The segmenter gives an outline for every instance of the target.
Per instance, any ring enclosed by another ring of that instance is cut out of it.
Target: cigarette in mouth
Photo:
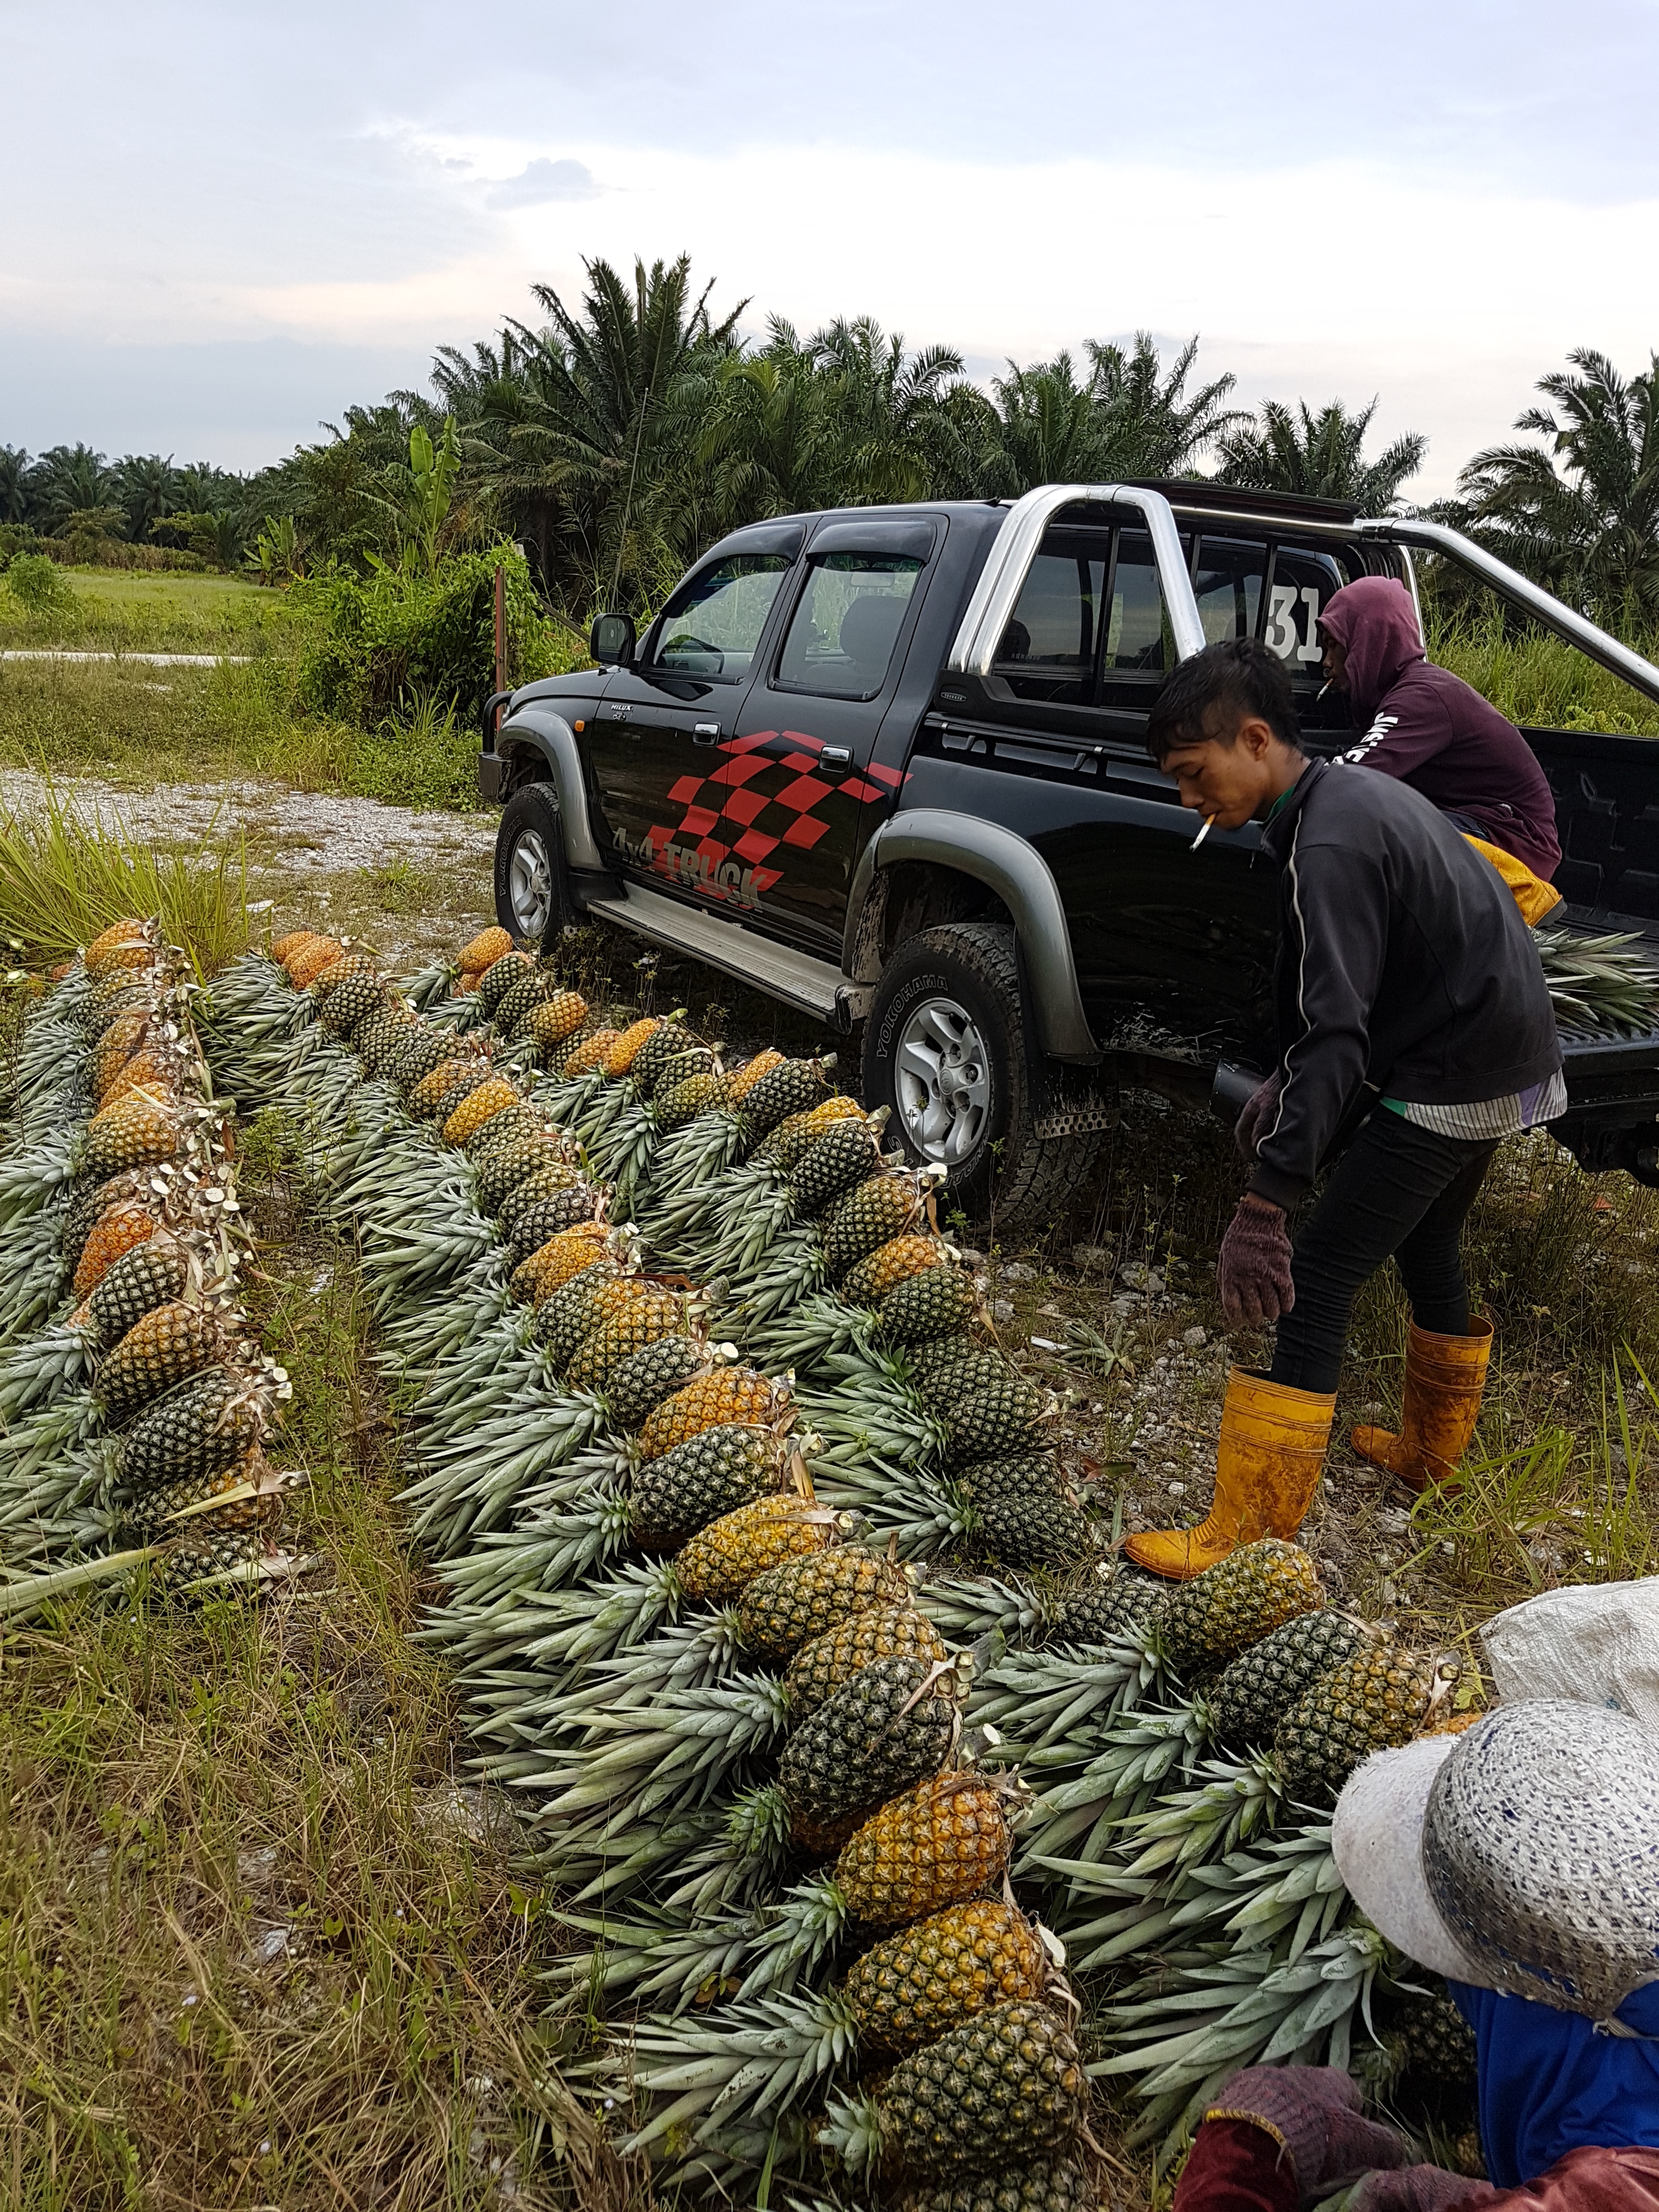
[[[1203,842],[1217,817],[1213,813],[1205,818],[1192,841],[1189,850],[1195,851]]]

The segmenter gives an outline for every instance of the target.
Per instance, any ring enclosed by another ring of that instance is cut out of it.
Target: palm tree
[[[1103,423],[1103,469],[1116,480],[1172,477],[1191,472],[1197,457],[1249,419],[1248,414],[1224,407],[1237,380],[1228,373],[1188,395],[1185,387],[1198,353],[1199,337],[1190,338],[1166,374],[1151,333],[1139,331],[1127,352],[1116,344],[1089,341],[1091,401]]]
[[[755,356],[733,352],[715,371],[696,448],[696,462],[709,473],[708,491],[723,530],[763,517],[810,509],[826,502],[827,473],[832,459],[832,438],[821,380],[815,373],[812,359],[788,324],[773,318],[767,349]]]
[[[25,449],[0,445],[0,524],[27,525],[31,516],[30,456]]]
[[[932,493],[940,410],[963,372],[962,356],[955,349],[937,345],[908,356],[901,333],[885,334],[872,319],[839,319],[816,333],[808,344],[812,363],[823,380],[823,400],[836,431],[839,503],[884,502],[925,498]]]
[[[185,506],[183,481],[170,456],[128,454],[117,462],[113,471],[117,497],[125,515],[126,535],[135,542],[146,539],[155,521]]]
[[[29,474],[32,498],[39,524],[53,532],[65,525],[72,515],[91,514],[118,507],[116,479],[104,456],[82,443],[72,447],[59,445],[43,453]]]
[[[994,450],[986,455],[985,481],[978,489],[988,495],[1018,495],[1042,483],[1099,481],[1109,471],[1107,425],[1090,383],[1079,383],[1070,353],[1062,351],[1054,361],[1022,368],[1011,362],[1009,376],[993,382],[998,418]]]
[[[1375,397],[1368,407],[1351,416],[1339,399],[1314,412],[1302,401],[1294,410],[1279,401],[1265,401],[1256,421],[1227,430],[1218,441],[1222,483],[1291,493],[1347,503],[1364,515],[1381,515],[1394,509],[1401,484],[1419,469],[1427,448],[1427,438],[1416,433],[1404,434],[1370,463],[1364,459],[1361,447],[1379,401]]]
[[[1478,453],[1464,468],[1458,482],[1477,532],[1506,558],[1610,624],[1641,631],[1659,622],[1659,354],[1652,355],[1648,370],[1624,381],[1607,356],[1584,347],[1570,355],[1571,370],[1552,372],[1536,386],[1555,406],[1526,410],[1515,428],[1542,436],[1545,444],[1498,447]]]

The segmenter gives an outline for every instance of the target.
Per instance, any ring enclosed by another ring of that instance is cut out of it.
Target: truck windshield
[[[675,595],[663,617],[652,665],[663,672],[720,681],[734,681],[748,673],[783,576],[793,564],[789,556],[780,554],[733,555],[690,579]]]

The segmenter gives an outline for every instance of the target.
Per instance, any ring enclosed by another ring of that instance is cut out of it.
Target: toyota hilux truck
[[[487,706],[479,791],[502,808],[495,860],[496,918],[522,940],[596,917],[654,947],[702,963],[854,1039],[866,1104],[885,1104],[907,1152],[945,1168],[953,1203],[1009,1226],[1050,1220],[1087,1167],[1126,1090],[1207,1095],[1233,1110],[1273,1060],[1270,981],[1276,939],[1276,886],[1254,824],[1194,842],[1195,822],[1145,750],[1146,714],[1167,671],[1210,641],[1254,635],[1286,663],[1309,749],[1327,756],[1350,743],[1345,698],[1322,690],[1316,624],[1331,594],[1360,574],[1395,575],[1417,596],[1416,555],[1461,564],[1506,603],[1659,702],[1659,670],[1456,532],[1420,520],[1361,518],[1345,506],[1177,483],[1047,485],[1012,503],[938,501],[793,515],[743,526],[709,548],[644,632],[614,613],[593,623],[591,671],[530,683]],[[1659,938],[1659,748],[1645,738],[1528,728],[1554,793],[1563,852],[1554,927]],[[1553,1132],[1585,1168],[1659,1182],[1659,1036],[1563,1035],[1570,1108]]]

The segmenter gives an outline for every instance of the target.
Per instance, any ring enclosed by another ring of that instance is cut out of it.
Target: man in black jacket
[[[1505,882],[1425,798],[1393,778],[1350,774],[1304,755],[1288,683],[1276,656],[1248,639],[1211,646],[1180,665],[1163,688],[1148,725],[1148,750],[1178,784],[1182,803],[1226,829],[1263,818],[1262,849],[1279,869],[1280,944],[1274,982],[1279,1066],[1240,1115],[1238,1136],[1252,1175],[1220,1252],[1223,1311],[1232,1326],[1279,1322],[1274,1361],[1267,1377],[1232,1370],[1224,1416],[1214,1504],[1199,1528],[1132,1535],[1124,1548],[1141,1565],[1175,1577],[1194,1575],[1261,1534],[1295,1534],[1322,1467],[1353,1297],[1367,1278],[1392,1255],[1413,1304],[1403,1421],[1398,1435],[1358,1428],[1354,1447],[1415,1487],[1449,1480],[1474,1431],[1490,1347],[1490,1324],[1471,1322],[1459,1248],[1462,1227],[1501,1136],[1554,1119],[1566,1104],[1553,1013],[1536,951]],[[1337,1153],[1340,1160],[1292,1249],[1286,1218]]]

